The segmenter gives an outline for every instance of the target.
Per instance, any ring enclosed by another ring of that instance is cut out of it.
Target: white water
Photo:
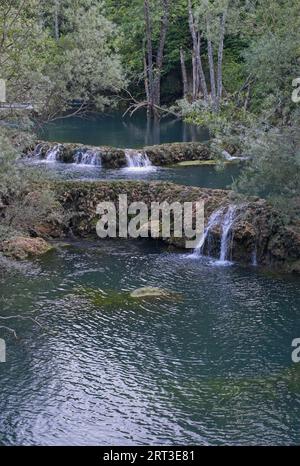
[[[221,263],[225,263],[228,258],[230,258],[231,252],[232,231],[232,227],[235,219],[236,208],[234,205],[230,205],[228,208],[223,220],[222,229],[221,247],[220,254],[220,259],[219,259]]]
[[[203,235],[200,240],[192,256],[203,256],[204,247],[206,243],[209,238],[209,235],[213,227],[220,225],[222,229],[220,252],[219,260],[215,261],[215,265],[230,265],[232,238],[232,227],[236,218],[236,206],[231,205],[227,208],[223,207],[213,212],[209,219]]]
[[[242,161],[247,160],[250,158],[245,156],[236,157],[238,156],[233,156],[230,154],[225,150],[222,153],[222,154],[227,161],[241,160]]]
[[[43,146],[43,144],[38,144],[35,148],[33,152],[33,156],[37,158],[41,158]]]
[[[125,149],[125,155],[127,163],[127,169],[134,170],[153,170],[154,168],[147,154],[145,153],[139,152],[132,150],[127,149],[126,151]]]
[[[91,150],[83,151],[79,150],[75,155],[75,164],[84,166],[88,165],[101,167],[102,163],[101,159],[101,155],[99,151],[94,152]]]
[[[253,267],[257,267],[258,265],[257,254],[257,250],[255,249],[252,254],[252,259],[251,263]]]
[[[200,240],[194,252],[194,255],[203,255],[203,252],[206,241],[208,239],[211,229],[215,226],[221,223],[221,221],[223,214],[223,208],[213,212],[208,221],[208,223]]]
[[[45,158],[45,161],[48,163],[56,163],[54,162],[58,161],[58,156],[60,152],[61,145],[57,145],[47,151]]]

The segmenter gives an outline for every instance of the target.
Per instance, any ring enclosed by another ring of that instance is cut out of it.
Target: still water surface
[[[104,145],[122,148],[138,148],[150,145],[177,142],[197,142],[207,140],[209,135],[207,130],[193,125],[186,124],[181,120],[168,117],[162,119],[158,122],[148,121],[145,112],[140,111],[131,117],[123,117],[121,112],[117,112],[105,114],[92,114],[85,118],[72,117],[58,120],[47,125],[39,133],[39,137],[44,140],[54,141],[62,143],[67,142],[71,142],[99,146]]]

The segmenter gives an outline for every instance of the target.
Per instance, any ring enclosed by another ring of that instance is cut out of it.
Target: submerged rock
[[[42,238],[32,238],[19,236],[12,239],[1,242],[0,249],[4,255],[10,257],[20,260],[26,259],[30,257],[34,257],[43,255],[54,248]]]
[[[135,290],[130,293],[130,297],[135,298],[158,297],[169,298],[173,296],[176,296],[176,294],[171,292],[167,290],[156,287],[143,287]]]

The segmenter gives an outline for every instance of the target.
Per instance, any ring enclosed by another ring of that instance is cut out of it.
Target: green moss
[[[114,309],[122,307],[130,307],[130,309],[138,309],[141,301],[157,300],[161,299],[168,300],[180,299],[182,297],[178,294],[174,293],[162,289],[149,287],[138,289],[133,292],[113,290],[102,290],[90,287],[81,286],[75,289],[74,294],[89,301],[95,307],[103,309]]]
[[[180,162],[172,166],[177,167],[185,167],[194,166],[211,165],[215,165],[219,162],[215,160],[192,160],[190,161],[186,161]]]

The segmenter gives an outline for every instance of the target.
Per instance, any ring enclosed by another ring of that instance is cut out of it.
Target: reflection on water
[[[39,134],[40,139],[59,142],[71,142],[99,146],[104,145],[123,148],[136,148],[151,145],[175,142],[180,142],[203,141],[208,139],[208,130],[192,125],[186,124],[181,120],[168,117],[157,121],[147,119],[146,113],[141,111],[136,113],[133,117],[122,117],[122,113],[118,112],[107,114],[93,114],[86,118],[71,117],[67,119],[58,120],[47,125]]]
[[[291,341],[298,336],[300,312],[299,278],[266,275],[262,271],[235,267],[211,267],[208,261],[191,259],[186,254],[171,253],[156,241],[98,241],[100,242],[75,244],[34,262],[28,269],[7,269],[6,275],[0,279],[2,298],[1,313],[5,315],[17,314],[38,318],[43,330],[29,321],[16,321],[14,325],[20,338],[15,340],[7,335],[7,363],[0,366],[0,443],[5,445],[18,444],[39,444],[46,445],[69,444],[131,445],[226,444],[299,444],[300,388],[300,366],[291,363]],[[132,302],[121,298],[130,291],[143,286],[161,287],[175,292],[182,299],[166,300],[162,298]],[[106,299],[94,299],[98,294]]]

